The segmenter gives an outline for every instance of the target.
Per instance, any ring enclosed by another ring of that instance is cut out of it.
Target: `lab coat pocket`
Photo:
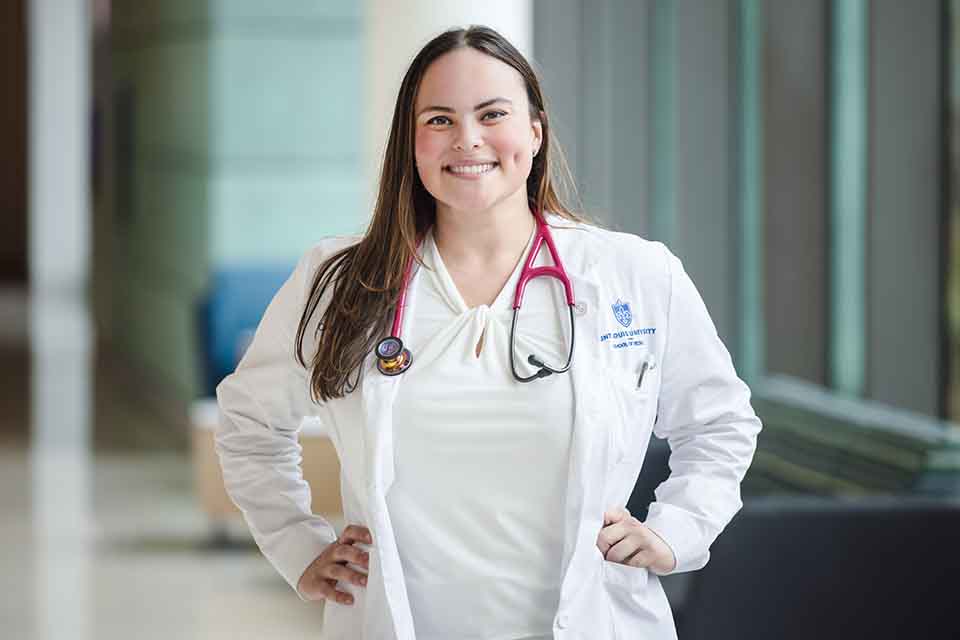
[[[608,585],[634,593],[645,589],[649,576],[649,569],[642,567],[635,567],[612,561],[604,560],[603,571],[604,580]]]
[[[338,588],[339,590],[354,593],[354,605],[347,605],[328,600],[324,602],[323,618],[320,637],[324,640],[354,640],[357,636],[357,630],[362,627],[362,612],[360,603],[354,589],[346,588],[341,584]]]
[[[637,638],[655,638],[659,640],[676,640],[677,636],[670,605],[656,575],[651,575],[648,569],[629,566],[605,561],[603,576],[614,628],[614,636],[616,640],[633,640]]]
[[[611,461],[613,465],[624,463],[639,463],[645,455],[656,414],[656,408],[660,381],[659,367],[652,366],[652,357],[646,365],[642,364],[638,371],[616,371],[611,384],[617,410],[615,424],[611,426],[613,441],[613,455]]]
[[[353,640],[358,637],[358,630],[362,628],[367,604],[367,587],[359,586],[347,580],[339,580],[335,588],[339,591],[347,593],[353,596],[354,600],[353,604],[344,604],[331,600],[324,601],[324,608],[321,639],[326,640]],[[368,574],[368,586],[372,580],[369,576],[370,571],[351,563],[347,563],[348,568]],[[358,543],[354,545],[369,552],[371,546]]]
[[[357,630],[361,625],[360,619],[354,606],[342,604],[328,600],[323,603],[323,621],[320,637],[324,640],[350,640],[357,637]]]

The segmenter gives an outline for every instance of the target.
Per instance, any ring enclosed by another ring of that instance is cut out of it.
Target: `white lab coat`
[[[575,402],[565,513],[563,576],[553,636],[563,640],[676,639],[673,617],[658,576],[651,571],[605,560],[596,545],[605,510],[625,506],[644,460],[651,432],[669,441],[671,475],[658,488],[645,523],[669,544],[678,562],[674,572],[696,571],[708,562],[710,545],[741,507],[740,484],[753,456],[761,425],[751,407],[749,388],[739,379],[701,299],[678,259],[661,244],[547,215],[577,302],[575,352],[570,372]],[[304,570],[337,535],[326,520],[311,513],[309,488],[301,477],[298,431],[303,418],[319,419],[327,427],[341,463],[341,486],[345,522],[367,526],[372,534],[369,575],[367,588],[340,582],[337,588],[354,594],[354,605],[326,602],[321,639],[415,639],[414,625],[385,497],[394,477],[392,402],[403,386],[403,376],[387,377],[376,372],[372,353],[366,360],[363,381],[355,393],[318,405],[310,401],[308,372],[293,360],[295,332],[316,269],[325,258],[357,237],[326,238],[306,254],[271,303],[241,364],[216,389],[222,417],[216,440],[228,493],[240,508],[261,551],[293,588]],[[418,269],[410,282],[405,317],[411,319],[417,300]],[[612,304],[628,303],[632,317],[618,322]],[[646,357],[654,363],[637,389],[641,364]]]

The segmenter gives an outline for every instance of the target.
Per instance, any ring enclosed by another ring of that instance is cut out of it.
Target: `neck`
[[[504,259],[515,259],[528,241],[536,223],[535,218],[528,207],[525,195],[520,206],[503,206],[480,212],[474,211],[470,212],[458,211],[438,205],[436,219],[433,232],[435,244],[446,262],[480,266],[497,262]]]

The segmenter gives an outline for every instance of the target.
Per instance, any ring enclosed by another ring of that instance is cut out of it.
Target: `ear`
[[[531,126],[534,137],[534,149],[538,150],[541,148],[543,140],[543,121],[545,118],[545,114],[541,109],[540,114],[540,119],[534,120],[531,122]]]

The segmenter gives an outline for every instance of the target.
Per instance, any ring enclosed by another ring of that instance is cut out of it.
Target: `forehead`
[[[417,110],[428,104],[450,106],[458,110],[472,110],[473,106],[483,100],[495,96],[501,96],[513,99],[515,106],[526,94],[523,79],[519,72],[504,62],[469,47],[465,47],[445,54],[431,63],[421,81],[415,106]]]

